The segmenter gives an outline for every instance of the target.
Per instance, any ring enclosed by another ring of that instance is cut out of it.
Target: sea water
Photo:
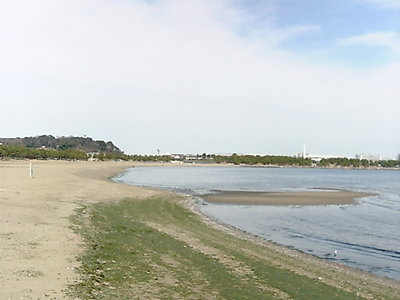
[[[277,243],[323,258],[400,281],[400,171],[386,170],[354,170],[332,169],[282,168],[230,167],[139,167],[130,169],[125,173],[120,175],[116,180],[129,184],[167,189],[191,195],[203,195],[217,190],[240,191],[302,191],[312,188],[324,188],[347,189],[353,191],[374,193],[378,195],[359,199],[357,205],[293,206],[265,206],[222,204],[199,205],[202,212],[223,222]]]

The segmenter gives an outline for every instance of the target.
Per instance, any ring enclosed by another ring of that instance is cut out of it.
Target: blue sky
[[[374,67],[390,62],[397,54],[384,45],[345,45],[339,42],[343,39],[359,36],[373,32],[386,33],[397,33],[397,40],[400,28],[400,1],[395,1],[390,5],[391,1],[338,1],[326,0],[318,1],[304,0],[300,1],[286,0],[275,1],[237,1],[238,6],[254,18],[247,24],[241,24],[244,28],[238,29],[247,32],[254,30],[260,31],[260,35],[268,35],[268,30],[272,28],[284,30],[303,27],[303,32],[282,42],[279,46],[284,49],[323,63],[336,63],[354,67]]]
[[[33,136],[42,134],[91,136],[96,139],[111,140],[128,153],[182,152],[187,153],[216,153],[229,152],[291,155],[302,150],[305,143],[310,153],[352,156],[358,153],[380,154],[391,159],[400,153],[400,117],[400,87],[400,0],[309,1],[177,0],[144,1],[140,0],[76,0],[60,1],[44,0],[34,1],[1,1],[0,8],[0,96],[1,102],[0,137]]]

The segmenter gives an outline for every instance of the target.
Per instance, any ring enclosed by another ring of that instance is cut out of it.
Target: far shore
[[[249,205],[272,205],[276,206],[283,205],[281,206],[296,205],[336,205],[357,204],[357,199],[374,195],[376,194],[361,192],[356,192],[345,190],[314,190],[316,191],[286,192],[264,192],[242,191],[219,191],[215,193],[206,195],[201,197],[207,202],[214,203]]]

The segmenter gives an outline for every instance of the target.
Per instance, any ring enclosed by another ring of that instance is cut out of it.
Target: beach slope
[[[64,299],[67,285],[78,279],[75,269],[79,266],[76,257],[82,250],[82,239],[71,228],[70,217],[76,208],[81,206],[104,201],[115,201],[127,197],[137,197],[144,198],[157,192],[114,183],[107,178],[121,171],[132,165],[127,163],[75,162],[51,161],[33,161],[33,178],[29,176],[30,161],[0,161],[0,299],[41,299],[47,297],[55,299]]]

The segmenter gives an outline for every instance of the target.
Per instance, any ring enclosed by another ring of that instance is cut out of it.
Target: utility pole
[[[29,176],[32,178],[34,178],[33,167],[32,163],[30,163],[29,168]]]

